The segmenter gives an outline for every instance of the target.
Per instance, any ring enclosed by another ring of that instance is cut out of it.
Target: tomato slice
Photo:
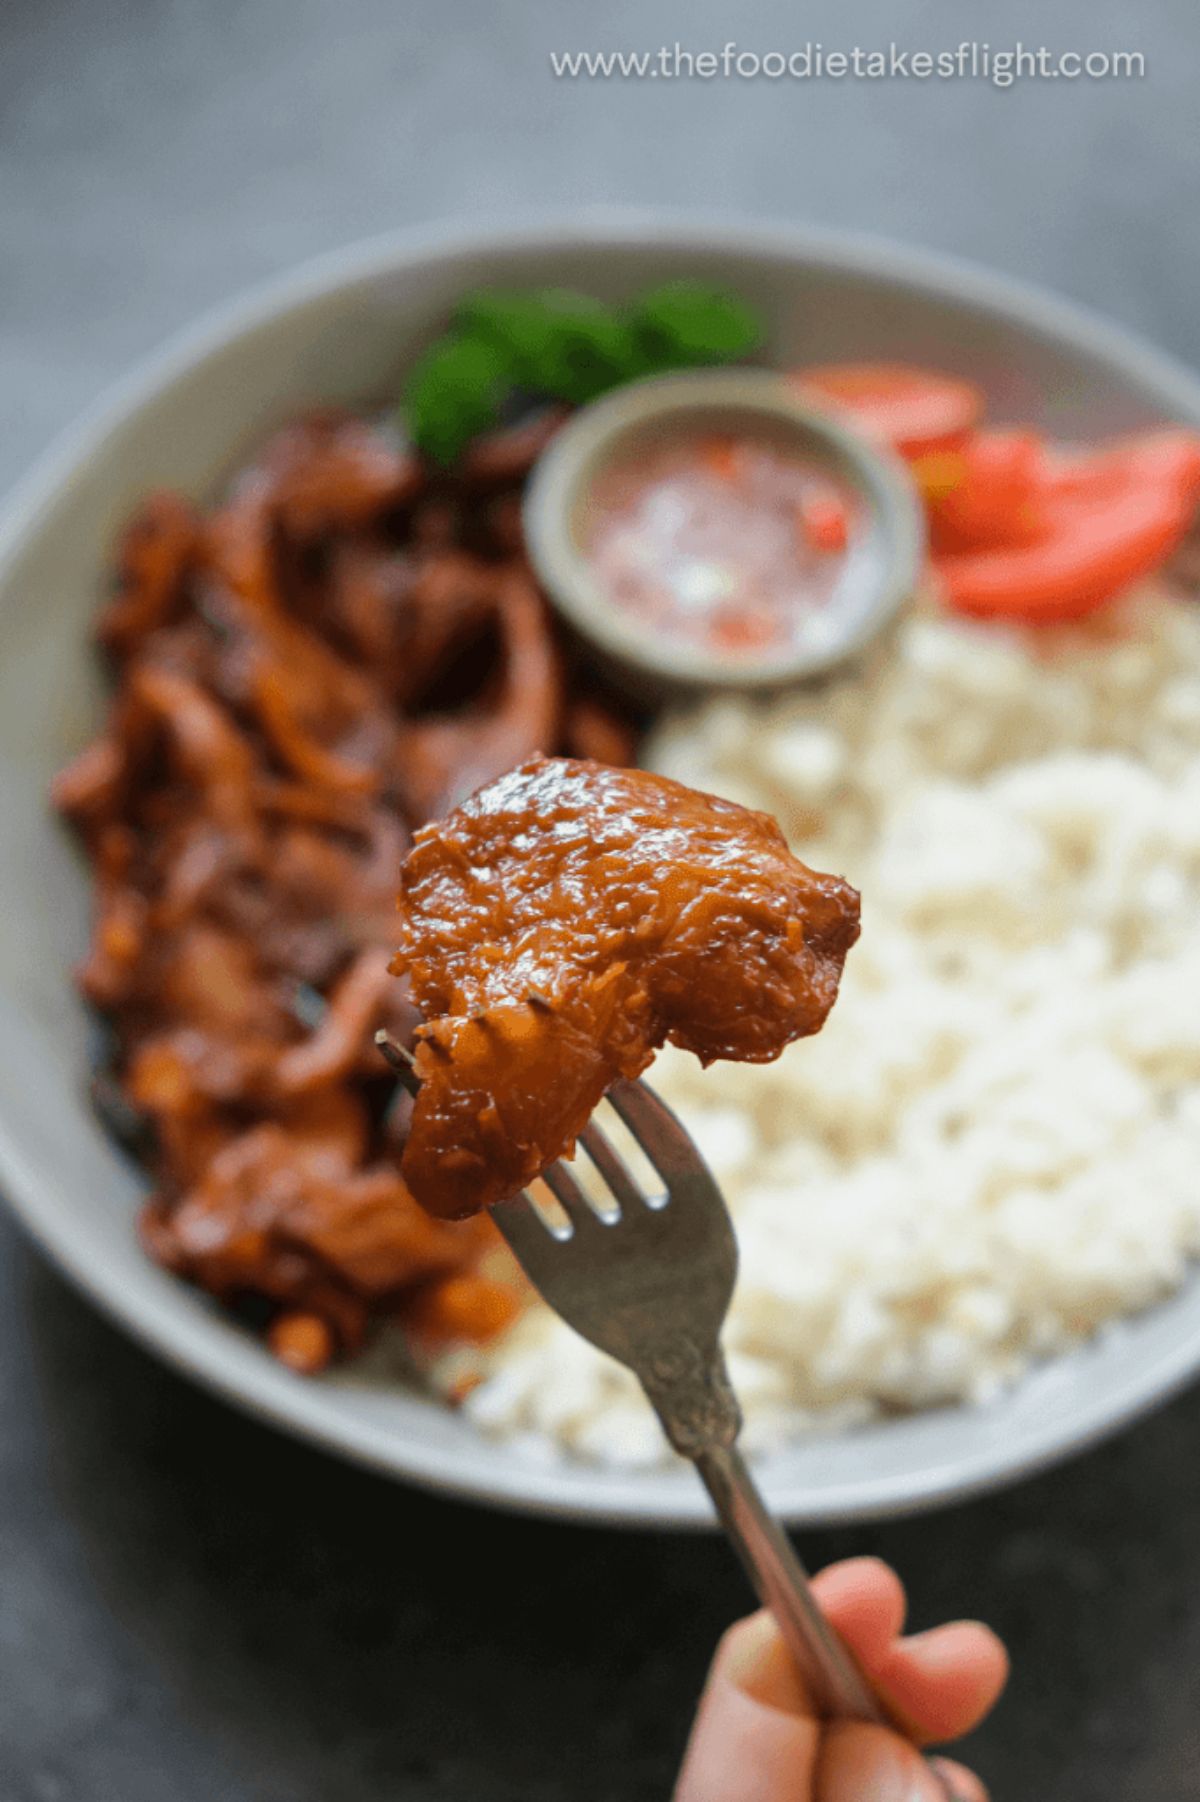
[[[888,444],[908,460],[929,519],[933,565],[949,605],[966,614],[1026,621],[1079,619],[1164,565],[1185,537],[1200,500],[1200,436],[1178,427],[1143,433],[1079,455],[1053,455],[1035,430],[977,430],[985,402],[980,388],[956,377],[901,364],[864,362],[816,366],[794,372],[800,392],[832,407],[865,434]]]
[[[1032,544],[938,555],[932,561],[946,600],[956,611],[975,616],[1043,623],[1080,619],[1163,566],[1186,534],[1195,510],[1194,500],[1170,485],[1142,476],[1127,481],[1124,493],[1061,496],[1048,510],[1044,533]]]
[[[1046,449],[1038,432],[1025,429],[975,432],[958,452],[934,453],[915,460],[911,470],[925,498],[931,541],[935,551],[955,552],[1031,542],[1044,532],[1044,505],[1048,490]]]
[[[802,393],[834,407],[863,432],[885,442],[907,459],[958,445],[980,420],[985,405],[982,390],[964,379],[899,363],[867,362],[820,365],[797,370],[794,378]]]
[[[1062,455],[1048,466],[1047,480],[1055,495],[1064,498],[1098,498],[1123,492],[1133,480],[1156,483],[1194,503],[1200,503],[1200,436],[1181,428],[1166,428],[1116,440],[1098,451]]]

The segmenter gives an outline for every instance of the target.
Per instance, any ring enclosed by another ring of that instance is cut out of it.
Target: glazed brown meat
[[[770,1061],[792,1041],[820,1030],[836,997],[844,960],[859,931],[859,895],[841,879],[812,872],[791,855],[775,820],[656,775],[584,761],[534,757],[476,794],[447,818],[418,831],[401,876],[402,939],[395,963],[426,1022],[416,1031],[416,1066],[421,1082],[401,1169],[414,1196],[436,1216],[462,1218],[511,1196],[570,1148],[611,1081],[637,1075],[666,1040],[709,1060]]]
[[[146,498],[116,547],[114,591],[96,626],[114,689],[105,730],[57,780],[54,798],[79,835],[94,872],[94,930],[78,985],[103,1022],[92,1092],[108,1125],[146,1165],[154,1186],[141,1226],[153,1257],[236,1307],[293,1367],[312,1370],[358,1347],[374,1319],[398,1318],[419,1350],[488,1336],[518,1310],[524,1289],[488,1221],[460,1229],[434,1221],[415,1204],[396,1168],[410,1117],[370,1040],[380,1025],[408,1037],[418,1015],[387,969],[396,935],[395,881],[413,830],[532,752],[606,745],[633,756],[635,724],[571,669],[525,559],[520,530],[520,487],[557,414],[481,439],[454,476],[424,468],[386,425],[330,410],[284,426],[208,510],[166,491]]]

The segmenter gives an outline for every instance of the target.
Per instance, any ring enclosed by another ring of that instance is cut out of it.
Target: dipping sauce
[[[661,435],[622,450],[595,476],[580,524],[580,543],[614,604],[647,626],[735,659],[758,660],[774,651],[822,650],[839,641],[845,627],[832,604],[854,523],[850,493],[795,446],[770,436],[697,434],[694,430]]]

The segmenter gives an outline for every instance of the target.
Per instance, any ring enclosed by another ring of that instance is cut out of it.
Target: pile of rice
[[[1088,628],[1020,633],[920,612],[906,621],[895,643],[830,687],[761,704],[715,700],[667,720],[648,751],[654,769],[775,814],[805,861],[846,875],[863,891],[863,930],[828,1027],[772,1065],[700,1067],[683,1053],[664,1052],[650,1078],[690,1124],[732,1204],[741,1247],[741,1277],[726,1336],[734,1378],[747,1408],[749,1445],[764,1451],[814,1428],[840,1428],[892,1410],[988,1400],[1037,1359],[1061,1352],[1173,1289],[1200,1248],[1200,607],[1152,592]],[[465,1409],[486,1431],[519,1437],[531,1452],[637,1465],[665,1458],[661,1438],[630,1377],[537,1307],[490,1353]]]

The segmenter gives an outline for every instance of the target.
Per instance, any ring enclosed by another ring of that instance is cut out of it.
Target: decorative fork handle
[[[822,1717],[880,1723],[910,1731],[883,1704],[816,1603],[806,1571],[782,1528],[772,1517],[736,1444],[714,1446],[695,1455],[693,1460],[727,1534],[761,1601],[774,1615],[785,1642]]]
[[[817,1605],[807,1573],[782,1528],[772,1516],[733,1439],[690,1454],[721,1521],[763,1605],[773,1613],[789,1651],[808,1688],[819,1715],[827,1719],[851,1719],[888,1726],[912,1740],[918,1737],[914,1724],[877,1694]],[[934,1765],[931,1772],[949,1802],[957,1800],[948,1778]]]
[[[672,1446],[693,1462],[708,1491],[723,1526],[761,1602],[774,1614],[784,1639],[821,1716],[831,1719],[851,1719],[891,1726],[911,1738],[914,1728],[877,1694],[816,1603],[806,1571],[781,1526],[771,1514],[736,1444],[741,1425],[740,1409],[719,1347],[699,1347],[685,1335],[675,1338],[670,1351],[637,1371]]]

